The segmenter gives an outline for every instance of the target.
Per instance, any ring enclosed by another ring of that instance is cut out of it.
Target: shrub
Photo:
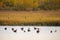
[[[60,5],[57,4],[53,2],[47,2],[45,3],[44,3],[40,5],[39,6],[40,9],[47,10],[56,10],[60,8]]]

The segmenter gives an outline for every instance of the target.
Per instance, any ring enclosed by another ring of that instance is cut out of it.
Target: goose
[[[52,33],[52,30],[49,32]]]
[[[30,28],[29,27],[27,31],[30,32]]]
[[[22,32],[24,29],[25,28],[21,28]]]
[[[13,31],[16,32],[17,32],[17,28],[16,30]]]
[[[39,33],[40,32],[38,27],[38,30],[35,32]]]
[[[6,30],[7,30],[7,28],[3,28]]]

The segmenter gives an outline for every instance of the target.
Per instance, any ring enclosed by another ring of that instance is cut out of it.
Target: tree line
[[[31,10],[35,11],[40,10],[55,10],[60,9],[60,1],[58,0],[0,0],[0,10],[19,10],[23,11],[27,10],[27,11]]]

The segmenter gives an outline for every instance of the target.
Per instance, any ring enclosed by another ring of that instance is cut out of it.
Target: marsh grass
[[[30,23],[15,23],[13,22],[9,23],[1,21],[0,22],[0,26],[7,26],[5,25],[10,26],[60,26],[60,22],[38,22],[34,23],[36,22]]]

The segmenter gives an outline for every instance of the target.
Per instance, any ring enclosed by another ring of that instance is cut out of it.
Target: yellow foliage
[[[19,4],[23,4],[23,0],[17,0],[18,5]]]
[[[38,0],[33,0],[33,7],[36,8],[38,7]]]
[[[15,5],[13,6],[22,5],[23,5],[27,7],[32,7],[37,8],[41,2],[42,3],[52,1],[56,3],[60,3],[60,0],[4,0],[4,2],[11,2]]]
[[[28,7],[32,7],[33,5],[33,0],[23,0],[24,3],[23,4]]]

